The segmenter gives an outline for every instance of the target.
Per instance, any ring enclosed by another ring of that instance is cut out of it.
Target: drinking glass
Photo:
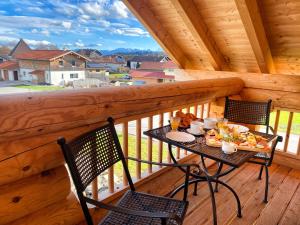
[[[170,120],[172,131],[176,131],[178,129],[181,119],[180,117],[171,117]]]

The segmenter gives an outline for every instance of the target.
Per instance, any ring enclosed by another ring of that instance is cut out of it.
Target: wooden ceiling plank
[[[191,33],[194,39],[200,47],[204,49],[211,65],[215,70],[228,70],[228,66],[221,52],[210,34],[209,30],[201,16],[197,10],[197,8],[193,1],[179,0],[171,0],[172,3],[181,17],[183,21]]]
[[[257,61],[257,63],[262,73],[275,73],[275,69],[271,52],[270,48],[265,31],[258,4],[256,0],[234,0],[235,2],[245,29],[248,36],[249,41],[251,45]]]
[[[176,64],[182,68],[192,68],[191,64],[183,52],[178,46],[174,40],[164,28],[156,17],[150,9],[150,8],[146,1],[140,0],[139,1],[133,0],[123,0],[124,3],[139,20],[145,27],[154,38],[168,55]]]

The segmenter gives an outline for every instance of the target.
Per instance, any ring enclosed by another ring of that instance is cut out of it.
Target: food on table
[[[268,150],[271,148],[268,144],[267,139],[259,135],[256,135],[250,132],[241,133],[237,133],[234,129],[228,129],[228,132],[224,132],[221,134],[218,130],[214,129],[207,131],[206,140],[208,145],[216,146],[220,146],[222,145],[222,141],[230,142],[235,144],[237,148],[241,147],[241,149],[255,149],[255,148],[264,150]]]
[[[180,126],[182,127],[186,127],[190,126],[191,121],[196,120],[197,118],[194,114],[190,113],[184,113],[180,111],[177,111],[175,116],[180,118],[181,119]]]

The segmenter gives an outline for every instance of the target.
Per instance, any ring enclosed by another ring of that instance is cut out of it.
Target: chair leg
[[[268,193],[269,183],[269,179],[268,166],[265,165],[264,167],[265,167],[266,178],[265,183],[265,190],[264,203],[268,203]]]
[[[260,181],[261,179],[264,166],[262,164],[260,170],[258,178]]]
[[[215,185],[214,192],[218,192],[218,184],[220,183],[216,182]],[[216,180],[218,181],[218,177]]]
[[[198,182],[195,182],[194,187],[193,195],[196,196],[197,196],[197,186]]]
[[[161,224],[163,225],[167,225],[167,219],[166,218],[162,218],[161,220]]]

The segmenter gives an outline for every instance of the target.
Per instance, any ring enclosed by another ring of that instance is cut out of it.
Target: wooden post
[[[162,161],[163,155],[163,144],[160,140],[158,143],[158,160],[161,164]],[[162,112],[159,116],[159,127],[162,127],[163,126],[163,122],[164,118],[163,119],[163,114]],[[160,167],[161,169],[161,166]]]
[[[128,157],[128,122],[124,122],[123,125],[122,131],[123,139],[122,147],[123,151],[125,157]],[[124,186],[128,185],[128,181],[124,169],[123,170],[123,186]],[[126,160],[127,166],[128,164],[128,160]]]
[[[204,113],[204,104],[201,104],[201,111],[200,118],[203,119]]]
[[[152,162],[152,147],[153,141],[152,143],[152,138],[148,136],[147,139],[148,144],[147,147],[147,152],[148,150],[147,156],[147,160],[151,162]],[[149,117],[148,118],[148,130],[154,129],[153,128],[153,117],[151,116]],[[152,165],[150,164],[148,164],[148,173],[151,174],[152,172]]]
[[[108,170],[108,187],[109,193],[114,193],[114,166],[111,166]]]
[[[93,180],[92,185],[92,197],[94,200],[98,200],[98,177],[97,177]]]
[[[197,118],[198,116],[198,105],[196,105],[198,104],[194,105],[194,113]]]
[[[276,113],[276,115],[274,127],[274,133],[276,136],[278,128],[278,127],[280,116],[280,110],[277,110]]]
[[[284,147],[283,151],[285,152],[287,151],[289,139],[291,128],[293,117],[293,112],[290,112],[289,115],[287,129],[285,139]]]
[[[167,157],[167,162],[170,163],[171,163],[171,156],[169,151],[168,150]],[[172,111],[168,113],[169,118],[170,120],[173,115],[173,112]]]
[[[136,157],[137,159],[141,159],[141,119],[137,119],[136,122]],[[136,162],[136,177],[137,179],[141,179],[141,164],[140,162]]]

